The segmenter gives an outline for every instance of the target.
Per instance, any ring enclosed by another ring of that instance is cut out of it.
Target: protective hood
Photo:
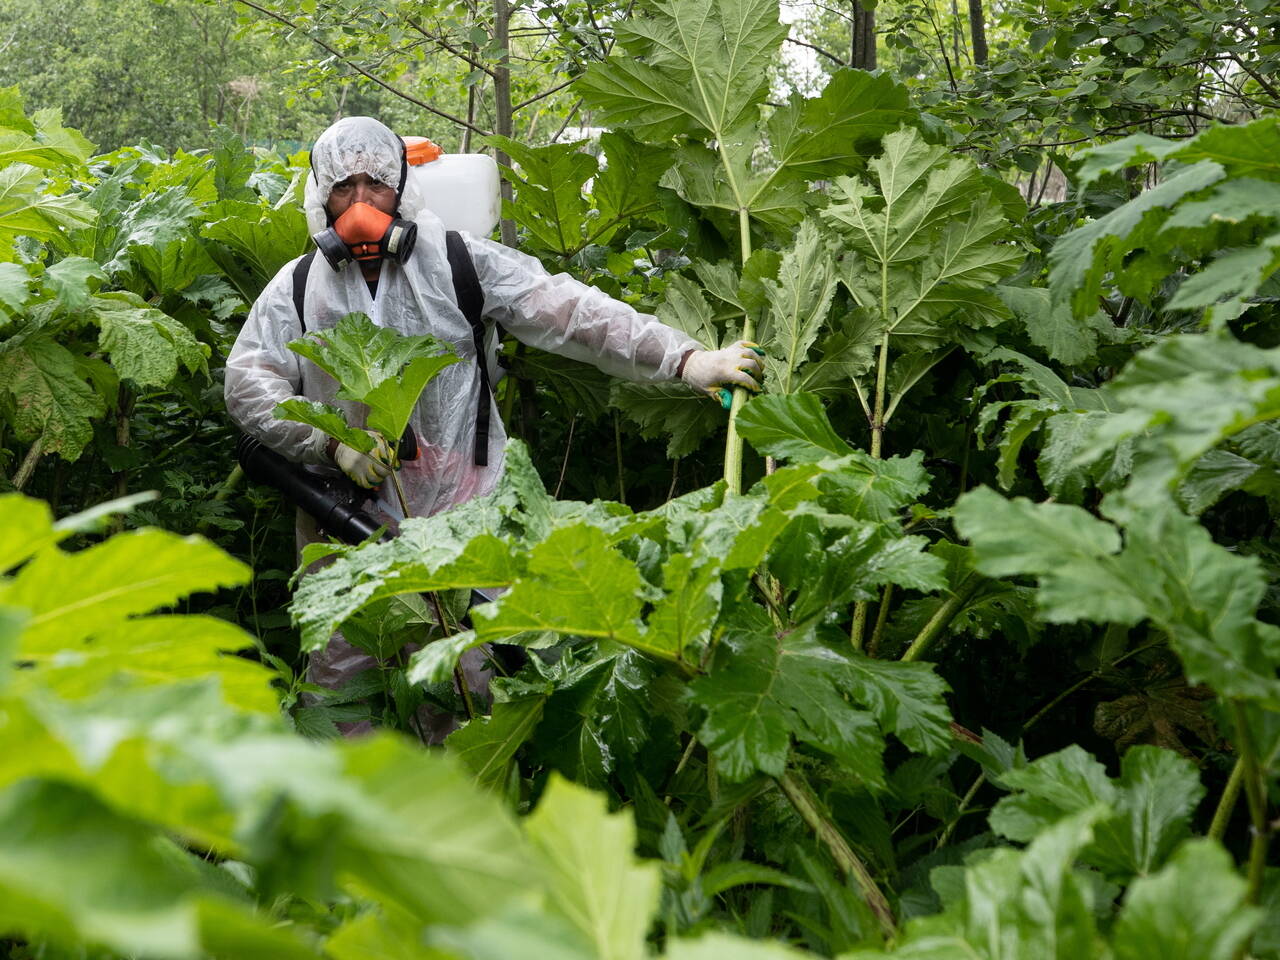
[[[324,230],[328,224],[325,205],[335,184],[351,176],[362,173],[387,184],[399,187],[404,167],[404,145],[400,137],[379,121],[369,117],[349,117],[334,123],[321,134],[311,151],[311,171],[307,179],[304,196],[304,206],[310,234],[315,234]],[[412,220],[417,211],[400,213]]]

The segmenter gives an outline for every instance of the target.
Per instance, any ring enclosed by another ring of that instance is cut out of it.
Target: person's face
[[[364,202],[389,215],[394,212],[396,204],[396,192],[394,187],[376,180],[363,173],[358,173],[336,183],[333,187],[326,205],[329,213],[336,220],[355,202]]]

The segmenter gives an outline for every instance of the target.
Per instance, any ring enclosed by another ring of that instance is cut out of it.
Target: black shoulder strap
[[[292,293],[293,303],[304,334],[307,330],[305,315],[305,290],[308,273],[316,252],[314,250],[304,256],[296,263],[292,277]]]
[[[490,412],[492,389],[489,379],[488,363],[485,354],[485,328],[482,315],[484,296],[471,256],[465,242],[457,231],[446,231],[446,244],[456,300],[472,331],[482,388],[477,411],[474,456],[475,466],[486,466],[489,440]]]

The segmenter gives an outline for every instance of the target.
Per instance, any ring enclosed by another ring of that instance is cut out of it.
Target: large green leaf
[[[1169,635],[1192,683],[1207,683],[1221,694],[1280,703],[1280,683],[1275,673],[1280,657],[1280,629],[1257,620],[1257,609],[1267,585],[1257,559],[1233,553],[1214,543],[1207,530],[1168,503],[1135,512],[1126,525],[1123,550],[1118,529],[1077,507],[1057,504],[1033,504],[1023,499],[1008,501],[985,488],[963,495],[953,511],[957,529],[974,544],[979,570],[992,576],[1035,574],[1039,582],[1037,600],[1042,617],[1054,623],[1087,620],[1133,624],[1148,618]]]
[[[1145,960],[1154,956],[1169,960],[1226,960],[1237,955],[1261,919],[1262,911],[1245,903],[1246,881],[1234,870],[1230,855],[1216,842],[1200,838],[1185,843],[1158,874],[1137,880],[1128,891],[1113,932],[1113,946],[1118,960]]]
[[[172,382],[180,366],[193,373],[206,370],[207,349],[181,322],[150,306],[136,294],[122,293],[97,294],[91,301],[91,308],[100,327],[99,342],[121,377],[142,386],[163,386]]]
[[[582,141],[531,147],[510,138],[494,136],[487,141],[507,153],[519,166],[519,173],[504,169],[504,176],[516,186],[518,197],[508,211],[529,233],[538,247],[562,257],[569,255],[581,245],[584,225],[590,208],[584,193],[584,185],[597,173],[597,163],[591,155],[581,150]]]
[[[772,392],[787,394],[798,388],[798,372],[807,362],[809,352],[821,330],[836,289],[836,273],[833,261],[814,222],[807,219],[799,228],[794,245],[783,255],[776,282],[767,279],[763,281],[769,307],[756,333],[757,340],[778,364],[771,367],[765,386]]]
[[[310,241],[301,205],[289,193],[278,205],[269,206],[238,200],[224,200],[208,209],[206,215],[209,221],[201,229],[201,235],[225,245],[248,264],[256,277],[259,289],[269,281],[284,265],[304,253]]]
[[[525,820],[525,831],[537,853],[548,879],[551,908],[568,921],[600,960],[643,960],[649,955],[645,937],[658,903],[660,880],[657,865],[638,863],[635,856],[635,829],[629,812],[609,814],[605,799],[558,777],[553,777],[536,810]]]
[[[76,460],[92,437],[91,421],[105,413],[106,402],[80,377],[75,356],[49,336],[35,335],[0,347],[0,384],[12,396],[13,424],[19,436],[28,441],[40,439],[46,452],[60,454],[67,462]]]
[[[95,211],[83,201],[72,195],[55,196],[42,190],[43,176],[39,170],[27,164],[19,163],[0,169],[0,242],[7,248],[17,236],[26,236],[66,247],[65,232],[89,226],[96,217]]]
[[[140,530],[117,536],[103,543],[70,554],[54,547],[45,549],[21,569],[11,581],[0,587],[1,602],[30,611],[30,619],[23,641],[45,650],[51,643],[71,647],[126,618],[166,606],[191,593],[240,584],[249,578],[248,568],[201,537],[182,537],[159,530]]]
[[[859,166],[863,145],[910,117],[904,90],[885,77],[872,78],[855,71],[838,72],[818,99],[795,98],[774,113],[763,139],[758,111],[768,92],[769,74],[788,29],[778,21],[777,0],[654,0],[644,15],[633,17],[617,27],[619,52],[588,68],[577,87],[606,125],[617,126],[642,139],[661,144],[680,139],[674,164],[662,182],[699,207],[723,209],[729,229],[738,228],[738,210],[778,227],[798,221],[808,202],[803,181],[830,177]],[[753,163],[766,149],[772,156]]]
[[[63,784],[29,781],[0,794],[0,930],[37,940],[46,937],[69,948],[84,943],[100,945],[131,956],[166,958],[206,956],[213,949],[224,955],[311,958],[319,955],[302,940],[264,916],[254,916],[245,893],[235,900],[227,895],[234,885],[217,883],[215,874],[206,874],[156,828],[115,814],[87,791]]]
[[[784,396],[768,395],[752,398],[740,411],[737,421],[738,429],[749,443],[764,455],[803,462],[815,462],[834,457],[843,457],[853,453],[853,448],[837,435],[818,398],[811,394],[803,393]]]
[[[449,736],[446,742],[450,752],[459,758],[476,779],[478,784],[487,789],[500,789],[506,780],[510,762],[516,751],[526,741],[541,718],[546,701],[546,696],[530,696],[495,704],[491,716],[475,718]]]
[[[682,134],[727,141],[726,134],[752,122],[767,93],[769,71],[788,29],[778,22],[778,4],[769,0],[695,0],[691,1],[655,0],[643,14],[621,22],[617,29],[619,52],[603,63],[592,64],[578,84],[579,91],[593,105],[605,126],[619,126],[644,139],[662,141]]]
[[[1203,161],[1183,168],[1159,184],[1105,215],[1065,235],[1056,242],[1050,252],[1050,287],[1055,303],[1069,304],[1077,317],[1089,316],[1096,311],[1104,277],[1110,271],[1119,269],[1128,253],[1153,233],[1168,215],[1169,208],[1184,198],[1217,183],[1226,175],[1222,166],[1211,161]]]
[[[344,316],[334,328],[313,332],[289,344],[290,349],[313,362],[337,381],[339,398],[364,404],[369,408],[367,424],[392,444],[399,441],[423,389],[442,369],[461,360],[447,345],[429,335],[403,336],[390,329],[376,326],[365,314],[355,313]],[[279,415],[287,419],[306,415],[305,422],[317,427],[346,443],[351,427],[341,428],[333,419],[335,408],[301,407],[296,403],[279,404]],[[372,449],[362,443],[356,449]]]
[[[1075,450],[1075,464],[1089,465],[1123,447],[1132,450],[1132,472],[1122,497],[1134,508],[1165,501],[1207,452],[1256,423],[1280,418],[1280,349],[1262,350],[1224,333],[1203,335],[1174,335],[1138,353],[1106,389],[1116,411],[1110,416],[1092,418],[1090,436]]]
[[[605,638],[644,647],[639,626],[642,579],[634,564],[610,547],[604,533],[594,527],[577,525],[557,530],[530,551],[527,571],[492,608],[480,607],[472,613],[477,636],[483,640],[501,640],[526,632],[550,631],[561,634]],[[678,650],[661,650],[670,657],[678,655]]]
[[[821,213],[858,257],[846,257],[842,279],[859,306],[870,314],[878,337],[889,335],[900,350],[931,350],[949,343],[949,329],[989,325],[1005,315],[1005,309],[985,288],[1012,273],[1023,257],[1008,241],[1011,233],[1003,186],[982,173],[970,160],[954,159],[946,148],[928,145],[916,130],[904,129],[884,137],[884,154],[870,162],[870,181],[843,177],[835,181],[832,204]]]
[[[1003,784],[1021,792],[1001,800],[991,815],[992,828],[1012,839],[1028,842],[1049,824],[1061,818],[1101,803],[1115,811],[1096,824],[1094,840],[1082,858],[1120,881],[1149,874],[1160,868],[1176,846],[1189,834],[1190,818],[1204,794],[1196,768],[1187,760],[1168,750],[1147,746],[1135,746],[1125,755],[1119,780],[1109,780],[1102,765],[1076,745],[1000,775]]]
[[[696,450],[701,442],[717,430],[723,421],[723,412],[703,394],[679,382],[656,384],[639,384],[615,382],[610,391],[609,402],[638,426],[641,436],[652,439],[669,436],[665,456],[674,459],[682,458]]]
[[[722,774],[737,781],[758,772],[778,776],[784,771],[793,737],[834,757],[873,790],[885,787],[881,729],[895,731],[918,750],[948,743],[949,714],[941,698],[946,686],[928,668],[913,670],[902,664],[888,670],[865,658],[851,658],[817,642],[809,631],[780,632],[762,611],[739,611],[721,640],[711,673],[691,683],[692,698],[706,714],[697,736],[716,757]],[[853,707],[845,697],[870,707],[871,713]]]

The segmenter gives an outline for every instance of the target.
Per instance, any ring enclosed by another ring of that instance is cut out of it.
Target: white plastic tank
[[[492,157],[480,154],[445,154],[431,141],[418,137],[404,137],[409,167],[401,207],[409,209],[427,208],[442,220],[446,229],[463,231],[486,238],[498,224],[501,210],[498,167]]]

